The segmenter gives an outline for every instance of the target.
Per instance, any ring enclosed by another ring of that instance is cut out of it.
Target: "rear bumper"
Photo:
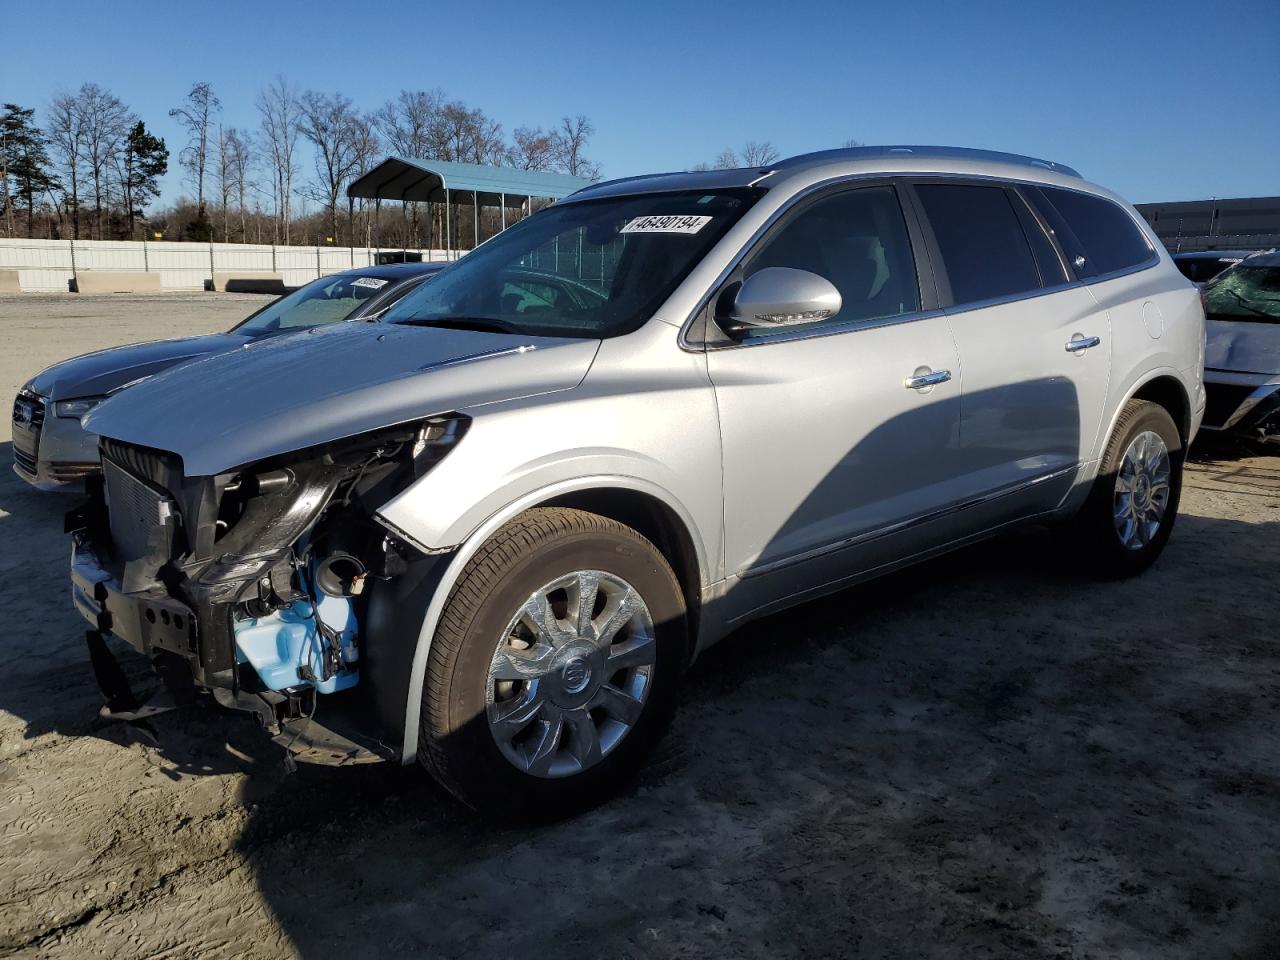
[[[73,602],[78,612],[96,629],[113,634],[141,653],[149,655],[159,651],[171,652],[190,660],[198,657],[198,641],[196,619],[186,605],[161,592],[125,593],[117,580],[101,563],[86,539],[77,535],[73,540],[70,568]]]

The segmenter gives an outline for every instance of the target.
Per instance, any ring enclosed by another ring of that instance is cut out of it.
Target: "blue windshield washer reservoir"
[[[250,664],[268,689],[278,690],[310,684],[320,693],[331,693],[352,687],[358,682],[357,624],[351,599],[322,595],[316,604],[302,599],[264,617],[236,621],[233,628],[238,661]],[[330,631],[339,635],[341,642],[341,667],[325,680],[325,654],[330,644],[317,626],[317,615]],[[300,671],[305,664],[315,680],[305,680]]]

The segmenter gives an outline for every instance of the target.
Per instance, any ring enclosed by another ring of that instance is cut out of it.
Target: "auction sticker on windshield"
[[[663,233],[696,234],[711,221],[712,217],[705,215],[669,215],[665,216],[652,215],[634,218],[622,228],[621,233]]]
[[[385,279],[366,277],[360,277],[352,282],[352,286],[379,289],[384,286],[389,282]]]

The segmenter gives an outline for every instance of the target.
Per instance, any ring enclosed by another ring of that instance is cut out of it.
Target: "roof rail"
[[[1073,168],[1060,163],[1018,154],[970,148],[920,145],[885,145],[842,148],[813,152],[788,158],[772,165],[772,169],[784,170],[820,162],[879,158],[897,155],[993,161],[1018,165],[1031,166],[1082,179],[1081,174]]]

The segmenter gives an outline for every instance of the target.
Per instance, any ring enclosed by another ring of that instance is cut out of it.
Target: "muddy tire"
[[[519,820],[546,820],[569,815],[612,793],[635,774],[669,722],[688,647],[686,609],[679,583],[662,554],[638,532],[604,517],[572,509],[536,508],[518,517],[492,536],[465,567],[450,596],[433,639],[423,687],[418,756],[424,767],[463,802],[490,815]]]
[[[1180,500],[1184,455],[1180,435],[1172,418],[1164,407],[1148,401],[1132,400],[1123,409],[1107,445],[1088,500],[1066,533],[1082,570],[1100,578],[1113,579],[1134,576],[1149,567],[1162,552],[1172,532]]]

